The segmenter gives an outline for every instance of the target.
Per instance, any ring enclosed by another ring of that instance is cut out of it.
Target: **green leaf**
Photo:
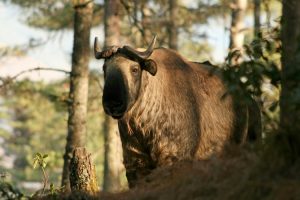
[[[269,109],[271,112],[274,112],[278,106],[279,104],[279,102],[277,101],[273,103],[272,104]]]
[[[46,168],[47,164],[44,160],[42,163],[42,167],[45,168]]]
[[[33,167],[35,170],[38,164],[38,160],[36,159],[34,159],[33,166]]]
[[[41,153],[37,152],[39,153],[36,153],[36,157],[41,158],[42,157]]]
[[[47,158],[48,156],[48,154],[44,154],[43,157],[43,158]]]

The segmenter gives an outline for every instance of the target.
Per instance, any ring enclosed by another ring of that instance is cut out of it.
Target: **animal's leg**
[[[124,149],[124,145],[123,144],[124,163],[126,171],[126,175],[129,185],[130,188],[135,187],[138,181],[142,179],[150,173],[155,167],[153,163],[150,158],[150,156],[136,148],[135,148],[130,145],[128,143]]]
[[[249,118],[248,129],[247,140],[251,142],[260,141],[262,138],[262,127],[261,116],[261,112],[259,107],[256,101],[252,99],[251,104],[248,105]]]
[[[151,170],[146,168],[136,168],[134,169],[126,169],[126,175],[128,182],[129,188],[133,188],[133,187],[137,186],[139,180],[141,180],[146,176],[149,174],[150,174]]]

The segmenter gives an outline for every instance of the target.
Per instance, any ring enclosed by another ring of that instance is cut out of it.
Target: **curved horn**
[[[120,49],[124,54],[129,56],[139,61],[142,61],[146,59],[151,56],[152,52],[153,52],[156,41],[157,36],[155,35],[146,51],[138,51],[129,46],[125,46],[121,49]]]
[[[98,43],[98,39],[99,38],[95,37],[94,46],[94,50],[95,58],[97,59],[108,58],[110,57],[118,51],[119,47],[120,46],[111,46],[104,48],[105,49],[101,51],[100,48],[99,41]]]
[[[101,59],[102,57],[102,53],[101,53],[99,44],[98,39],[99,38],[95,37],[94,44],[94,54],[96,59]]]

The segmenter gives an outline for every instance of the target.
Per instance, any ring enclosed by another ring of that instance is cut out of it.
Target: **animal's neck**
[[[153,127],[154,120],[161,114],[161,109],[162,101],[164,100],[164,96],[162,90],[162,78],[154,77],[147,73],[143,73],[142,81],[139,96],[136,102],[132,108],[128,111],[124,118],[124,119],[129,126],[131,127],[127,127],[133,131],[138,131],[145,135],[149,134],[151,132],[150,127]]]

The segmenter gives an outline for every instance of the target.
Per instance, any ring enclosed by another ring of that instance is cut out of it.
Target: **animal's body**
[[[241,103],[231,95],[230,95],[218,69],[210,65],[191,62],[187,60],[174,51],[163,48],[154,49],[145,60],[136,60],[122,51],[116,52],[105,61],[105,84],[103,98],[103,103],[105,111],[117,119],[123,148],[124,162],[129,185],[134,186],[136,180],[146,175],[153,169],[159,166],[168,165],[180,160],[204,159],[221,152],[224,146],[229,142],[244,143],[246,139],[260,137],[260,113],[254,102],[251,110],[248,105]],[[133,73],[132,66],[140,66],[139,73]],[[256,119],[250,119],[253,111],[255,113]]]

